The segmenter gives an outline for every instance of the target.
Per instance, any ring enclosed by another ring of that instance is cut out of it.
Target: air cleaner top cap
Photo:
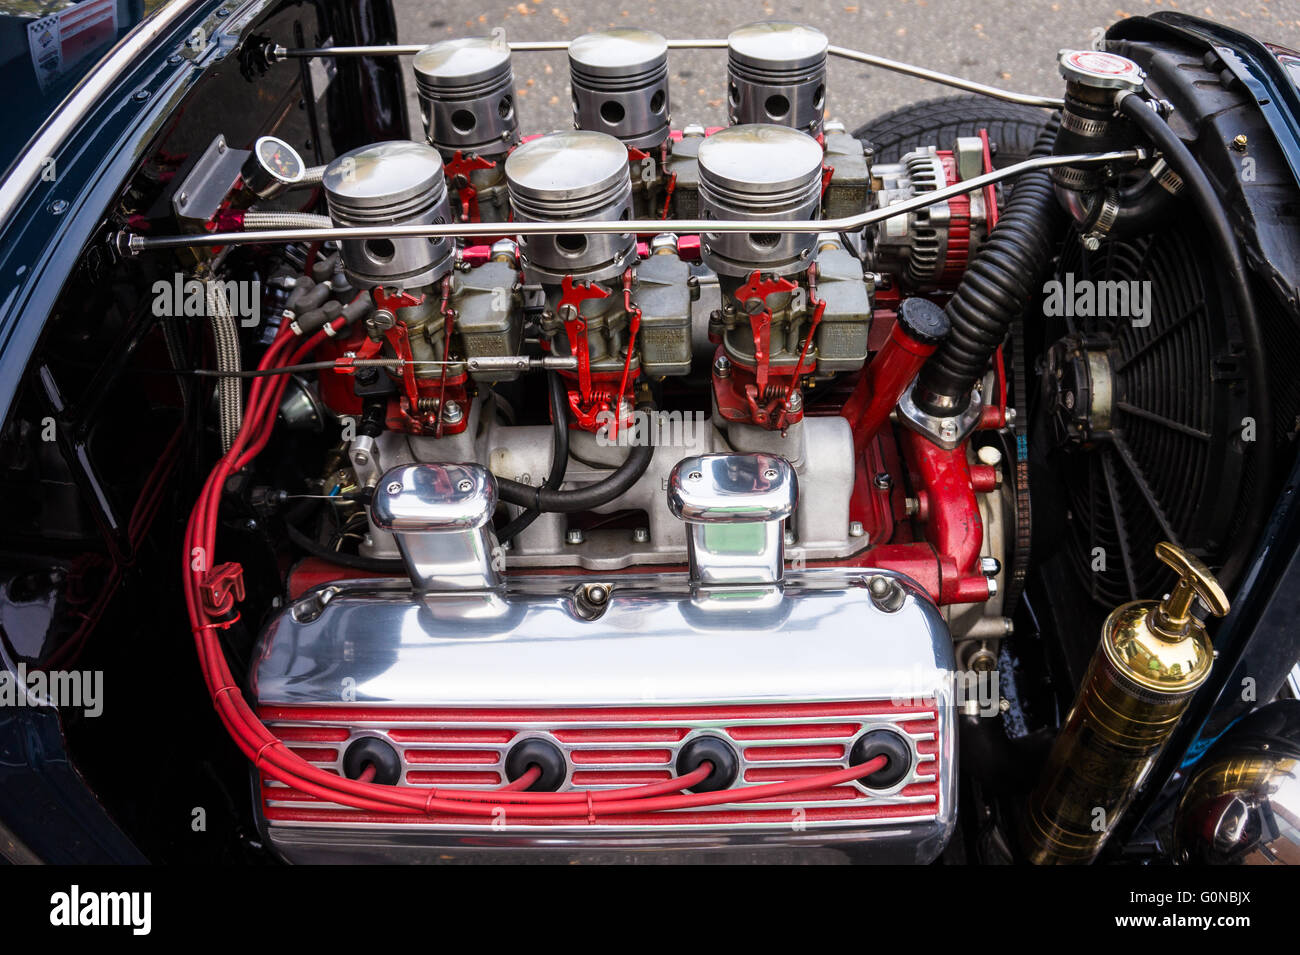
[[[593,77],[617,78],[635,77],[664,65],[668,55],[667,41],[663,36],[653,31],[636,28],[617,28],[601,32],[586,34],[572,41],[569,47],[569,57],[572,68]]]
[[[829,43],[827,36],[818,29],[789,21],[763,21],[739,27],[728,36],[729,55],[733,61],[768,70],[779,70],[811,67],[823,64],[826,60]]]
[[[1137,91],[1143,87],[1146,73],[1135,62],[1125,57],[1105,51],[1089,50],[1060,50],[1058,57],[1058,62],[1061,74],[1069,82],[1096,89],[1109,89]]]
[[[508,45],[492,37],[467,37],[441,41],[427,46],[415,56],[413,63],[417,84],[435,90],[462,91],[510,72],[510,50]]]

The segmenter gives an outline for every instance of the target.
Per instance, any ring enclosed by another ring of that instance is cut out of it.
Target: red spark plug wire
[[[869,776],[888,765],[884,755],[852,767],[785,782],[704,793],[681,793],[707,778],[713,766],[705,764],[686,776],[624,790],[529,793],[518,791],[535,782],[528,773],[499,791],[424,790],[375,784],[368,779],[352,780],[324,771],[296,755],[262,723],[244,699],[226,661],[216,632],[231,621],[212,619],[203,601],[204,580],[211,566],[221,492],[229,475],[251,461],[270,439],[278,403],[288,379],[258,378],[251,387],[245,420],[230,450],[220,459],[206,481],[187,524],[184,559],[184,593],[203,676],[219,716],[238,748],[260,771],[294,789],[326,801],[363,810],[401,814],[441,814],[489,817],[505,809],[518,818],[584,818],[593,823],[597,808],[602,816],[726,804],[796,794]],[[293,336],[283,328],[259,364],[260,370],[295,363],[328,337],[324,328],[293,350],[288,362],[283,360]]]
[[[628,798],[642,798],[672,793],[691,788],[703,782],[713,771],[713,763],[706,761],[688,774],[654,783],[610,790],[573,790],[562,792],[518,792],[505,798],[497,794],[502,790],[484,791],[457,789],[435,789],[436,797],[471,802],[485,802],[554,803],[577,802],[585,803],[588,796],[595,802],[611,801]]]
[[[530,765],[520,777],[496,789],[496,793],[505,793],[526,790],[542,776],[542,769],[536,765]]]

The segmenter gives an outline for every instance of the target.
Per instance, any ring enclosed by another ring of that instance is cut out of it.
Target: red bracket
[[[760,394],[766,389],[769,369],[770,352],[771,310],[767,307],[766,300],[769,295],[780,292],[793,292],[797,287],[796,283],[778,277],[767,280],[762,279],[760,271],[754,270],[748,281],[736,291],[735,296],[744,312],[749,315],[754,343],[756,383]],[[757,307],[751,308],[748,303],[757,301]]]
[[[204,577],[200,586],[204,610],[209,616],[218,617],[223,616],[231,612],[237,602],[241,602],[246,598],[241,564],[228,562],[216,566]]]
[[[677,173],[673,172],[670,176],[666,185],[664,204],[660,218],[664,220],[668,219],[673,196],[677,181]]]
[[[562,293],[556,312],[562,318],[572,353],[577,357],[580,393],[584,404],[591,404],[592,386],[586,322],[581,315],[581,302],[590,299],[601,299],[607,297],[609,293],[593,283],[575,283],[569,274],[562,279]]]
[[[476,189],[471,182],[471,175],[473,171],[494,168],[496,163],[474,154],[466,156],[459,149],[445,167],[445,174],[454,183],[458,180],[464,184],[457,186],[459,198],[462,206],[461,221],[468,222],[479,222],[480,218]]]
[[[417,296],[396,288],[390,290],[381,286],[375,288],[372,293],[377,312],[384,311],[393,317],[393,322],[383,333],[398,360],[402,361],[403,385],[405,394],[412,410],[416,407],[419,396],[408,333],[405,324],[397,320],[396,313],[398,309],[412,307],[423,303],[425,295]],[[378,351],[378,344],[372,341],[357,357],[368,357]]]
[[[378,285],[371,293],[377,310],[384,310],[395,316],[398,309],[418,305],[424,301],[424,295],[417,297],[409,293],[396,288],[390,290]]]

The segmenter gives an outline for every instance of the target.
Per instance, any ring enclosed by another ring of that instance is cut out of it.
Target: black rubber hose
[[[654,445],[647,443],[633,445],[623,463],[608,476],[592,484],[569,490],[556,490],[528,485],[502,478],[497,478],[499,498],[506,502],[545,512],[568,513],[587,511],[608,503],[624,493],[644,475],[654,454]],[[639,405],[638,411],[651,409],[649,405]]]
[[[569,432],[567,414],[567,390],[562,379],[555,371],[547,371],[547,379],[551,414],[554,432],[550,472],[543,486],[552,491],[560,489],[565,477],[569,455]],[[498,535],[498,540],[504,545],[529,526],[543,512],[536,508],[527,508],[505,525]]]
[[[1145,169],[1139,180],[1126,186],[1118,191],[1115,218],[1106,231],[1106,235],[1122,237],[1148,234],[1156,230],[1168,214],[1175,196]],[[1102,212],[1107,196],[1105,192],[1097,191],[1090,196],[1087,216],[1079,225],[1079,231],[1085,234],[1092,231]]]
[[[1267,486],[1273,475],[1273,424],[1262,330],[1250,287],[1248,270],[1238,240],[1215,188],[1188,148],[1161,117],[1136,95],[1128,94],[1117,98],[1119,112],[1130,119],[1158,148],[1169,165],[1183,180],[1184,192],[1192,201],[1203,220],[1207,237],[1218,253],[1217,259],[1231,285],[1249,364],[1249,388],[1255,426],[1254,456],[1256,488],[1244,524],[1233,536],[1234,543],[1219,574],[1220,582],[1226,586],[1236,581],[1254,549],[1256,539],[1271,509]]]
[[[1019,177],[993,231],[969,268],[945,309],[951,325],[950,335],[922,367],[914,394],[917,404],[928,413],[944,416],[958,414],[968,406],[972,387],[984,376],[994,352],[1002,344],[1013,321],[1020,317],[1038,290],[1044,273],[1049,266],[1066,219],[1056,199],[1049,170],[1037,170]],[[1060,121],[1054,116],[1042,130],[1030,155],[1034,157],[1050,154]]]

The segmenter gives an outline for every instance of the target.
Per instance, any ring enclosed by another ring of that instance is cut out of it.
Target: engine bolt
[[[585,541],[585,536],[581,528],[571,528],[566,531],[566,544],[575,545],[581,544]]]
[[[790,530],[785,530],[783,536],[783,542],[785,546],[793,546],[795,543],[795,537],[794,532]]]
[[[463,412],[459,404],[454,401],[447,401],[443,410],[442,416],[445,423],[453,425],[458,424],[463,420]]]
[[[636,527],[633,532],[633,541],[637,543],[647,543],[650,539],[650,533],[648,528],[644,527]]]
[[[1247,149],[1249,141],[1245,133],[1236,135],[1232,141],[1232,146],[1235,151],[1243,152]]]
[[[692,471],[687,475],[687,479],[693,481],[697,481],[702,479],[702,473],[699,471]]]
[[[873,603],[881,610],[890,613],[895,612],[903,606],[906,598],[906,594],[902,587],[895,581],[882,575],[875,575],[868,581],[868,590]]]
[[[787,400],[786,405],[787,410],[792,413],[799,413],[802,409],[802,400],[801,393],[797,390],[791,392]]]
[[[724,379],[729,378],[731,374],[731,363],[726,355],[721,355],[714,361],[713,370],[716,377]]]
[[[607,607],[610,595],[610,587],[606,584],[593,584],[582,585],[575,594],[575,601],[576,609],[580,616],[590,620],[599,617]]]
[[[875,475],[873,482],[874,486],[880,490],[887,491],[891,489],[893,484],[892,477],[886,472],[880,472]]]
[[[458,490],[463,493],[467,493],[473,489],[473,482],[467,479],[459,482],[458,486]]]
[[[851,521],[849,527],[849,537],[858,538],[864,536],[865,532],[865,529],[861,521]]]
[[[393,495],[399,494],[403,489],[403,483],[395,481],[389,484],[386,489],[388,494]]]
[[[765,470],[763,476],[767,481],[775,481],[779,473],[774,469],[769,468]]]
[[[1001,563],[997,558],[991,557],[980,557],[980,564],[981,573],[987,577],[995,577],[1001,570]]]

